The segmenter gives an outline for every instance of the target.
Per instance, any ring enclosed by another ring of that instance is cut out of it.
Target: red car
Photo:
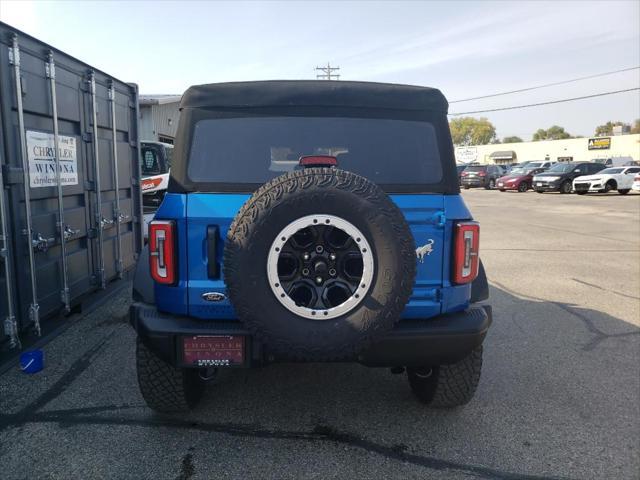
[[[513,169],[509,174],[498,179],[496,183],[497,188],[502,192],[509,190],[516,190],[519,192],[525,192],[532,187],[532,181],[533,175],[540,173],[546,170],[545,168],[529,168],[525,167],[518,167]]]

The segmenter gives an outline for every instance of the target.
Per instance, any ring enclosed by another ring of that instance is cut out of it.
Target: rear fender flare
[[[134,275],[133,283],[132,296],[134,301],[139,301],[151,304],[155,304],[155,298],[154,283],[149,270],[149,249],[148,245],[145,245],[139,256]]]
[[[474,303],[478,302],[489,299],[489,289],[488,282],[483,264],[480,259],[478,274],[476,278],[471,285],[471,295],[470,302]]]

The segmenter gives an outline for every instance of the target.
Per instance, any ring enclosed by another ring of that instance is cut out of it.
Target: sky
[[[413,84],[439,88],[450,101],[566,80],[615,70],[640,66],[640,1],[502,1],[498,2],[466,1],[351,2],[343,1],[228,2],[118,1],[32,1],[0,0],[0,20],[9,24],[120,79],[139,84],[142,94],[182,94],[190,85],[228,81],[315,78],[315,67],[329,62],[340,67],[341,80],[359,80]],[[531,108],[474,115],[487,117],[496,127],[499,138],[516,135],[529,140],[535,130],[558,124],[574,135],[591,136],[597,126],[609,120],[632,121],[640,116],[640,92],[636,91],[580,101]],[[527,92],[468,102],[451,103],[450,112],[465,112],[542,102],[640,86],[640,69],[623,73]]]

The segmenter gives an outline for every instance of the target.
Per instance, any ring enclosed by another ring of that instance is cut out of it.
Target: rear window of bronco
[[[430,122],[377,118],[317,117],[281,116],[271,117],[211,118],[195,122],[186,174],[192,182],[211,184],[229,183],[234,184],[247,183],[262,184],[283,173],[298,169],[299,157],[307,155],[331,155],[338,159],[338,167],[361,175],[376,183],[401,185],[406,184],[435,184],[442,180],[443,173],[435,127]]]

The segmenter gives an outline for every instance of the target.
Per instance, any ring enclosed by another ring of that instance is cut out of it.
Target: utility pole
[[[316,76],[317,79],[330,80],[339,80],[341,74],[333,74],[332,71],[339,71],[341,67],[331,67],[329,61],[326,67],[317,67],[314,69],[323,73],[317,73]]]

